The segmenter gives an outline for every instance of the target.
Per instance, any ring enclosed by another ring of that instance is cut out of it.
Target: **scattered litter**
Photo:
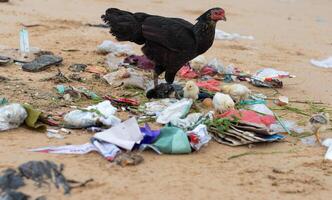
[[[120,70],[107,74],[103,77],[110,85],[115,86],[119,86],[123,85],[126,87],[136,87],[145,90],[147,87],[147,82],[145,78],[141,75],[136,72],[132,69],[123,69],[121,70]]]
[[[279,96],[277,100],[274,101],[275,104],[279,106],[284,106],[289,104],[289,98],[286,96]]]
[[[163,110],[164,110],[168,107],[175,103],[179,102],[180,101],[176,99],[172,99],[166,98],[168,99],[163,99],[156,101],[149,102],[145,103],[143,110],[144,110],[145,114],[152,116],[159,116]]]
[[[113,53],[109,53],[108,55],[107,53],[106,59],[106,63],[108,67],[109,70],[111,71],[118,70],[121,65],[123,65],[122,59],[118,57],[116,57]]]
[[[156,140],[160,133],[160,130],[152,130],[148,124],[147,125],[146,123],[144,127],[140,127],[140,130],[143,135],[144,138],[143,139],[141,142],[141,144],[151,144]]]
[[[205,89],[209,91],[217,92],[221,90],[220,85],[221,87],[221,82],[213,79],[210,80],[198,82],[195,84],[199,87]]]
[[[122,98],[113,98],[109,96],[105,96],[104,99],[111,101],[112,104],[118,107],[125,106],[139,106],[140,102],[134,99]]]
[[[10,58],[6,56],[1,56],[0,54],[0,66],[5,65],[11,62],[12,61],[11,58]]]
[[[57,65],[61,63],[63,59],[60,57],[52,55],[40,55],[42,56],[38,57],[34,60],[32,62],[26,63],[22,65],[22,69],[25,71],[32,72],[37,72],[45,70],[51,66],[53,65]]]
[[[143,134],[141,132],[137,122],[135,118],[130,118],[130,119],[114,126],[111,128],[101,132],[95,134],[94,137],[95,138],[99,140],[113,144],[114,144],[120,147],[131,151],[135,144],[139,144],[143,138]]]
[[[190,109],[193,102],[192,99],[184,99],[172,104],[162,111],[155,122],[162,124],[166,124],[170,122],[171,120],[175,120],[183,117],[187,115]]]
[[[160,134],[156,141],[151,145],[156,148],[159,152],[167,154],[186,154],[191,153],[191,147],[187,136],[185,132],[181,129],[174,127],[165,127],[160,130]]]
[[[194,69],[189,66],[191,65],[186,65],[182,67],[179,71],[180,78],[181,77],[189,79],[193,79],[198,77],[199,75],[198,73],[194,71]]]
[[[202,55],[200,55],[198,56],[192,60],[190,62],[190,66],[196,71],[200,71],[203,67],[203,66],[207,65],[207,61],[205,57]]]
[[[98,124],[102,124],[106,126],[113,126],[118,124],[122,121],[113,115],[115,114],[115,113],[117,109],[116,108],[112,106],[110,101],[104,101],[94,106],[90,106],[84,109],[75,110],[70,112],[64,116],[64,118],[65,126],[69,128],[86,128],[98,125]]]
[[[14,103],[14,104],[5,105],[1,107],[0,108],[0,131],[3,131],[16,128],[20,126],[24,121],[27,118],[28,114],[24,107],[19,104]]]
[[[248,105],[247,108],[261,114],[269,115],[273,116],[275,114],[264,104],[251,104],[253,105]]]
[[[88,72],[92,73],[99,74],[103,75],[107,73],[107,69],[103,68],[105,67],[95,66],[89,66],[85,68],[85,71]]]
[[[90,179],[82,183],[74,180],[68,180],[63,174],[64,164],[58,165],[51,161],[45,160],[43,161],[31,161],[24,163],[18,167],[18,170],[9,168],[3,171],[0,177],[0,199],[5,200],[25,200],[29,199],[29,196],[16,190],[28,184],[24,181],[27,179],[34,181],[39,188],[45,185],[50,186],[50,183],[53,183],[57,189],[62,186],[64,194],[69,194],[73,188],[83,187],[94,179]],[[36,198],[41,200],[41,197]]]
[[[311,64],[317,66],[317,67],[326,68],[332,68],[332,57],[330,57],[324,60],[313,60],[315,59],[310,60]]]
[[[252,123],[260,125],[264,125],[267,127],[268,127],[276,122],[276,118],[274,116],[270,115],[265,115],[263,116],[253,111],[249,110],[240,110],[240,111],[233,109],[230,110],[220,115],[216,116],[216,118],[225,118],[234,119],[236,118],[240,120],[248,123]]]
[[[27,200],[31,197],[29,195],[23,194],[25,193],[9,190],[5,191],[2,195],[1,193],[0,198],[2,200]],[[5,2],[2,0],[0,0],[0,3]],[[6,0],[8,1],[10,0]]]
[[[134,166],[139,164],[143,162],[144,160],[142,156],[137,154],[132,153],[128,152],[130,153],[122,153],[118,155],[115,159],[116,164],[117,164],[123,167],[128,166]]]
[[[139,68],[146,70],[153,70],[155,68],[155,64],[144,55],[140,56],[136,55],[130,55],[124,59],[124,63],[129,63],[127,64],[133,65]]]
[[[255,124],[242,121],[236,121],[222,118],[220,119],[212,120],[207,123],[209,132],[212,136],[217,142],[231,146],[237,146],[250,144],[254,143],[265,142],[271,142],[281,140],[285,138],[285,136],[273,133],[266,126],[262,125]]]
[[[7,169],[3,171],[0,177],[0,187],[1,191],[12,190],[18,189],[19,188],[25,185],[25,184],[22,177],[21,176],[16,170],[12,169]]]
[[[189,138],[191,147],[195,150],[197,151],[203,146],[207,145],[210,140],[212,139],[210,135],[208,133],[207,126],[203,124],[201,124],[196,127],[196,128],[191,131],[188,131],[187,134]]]
[[[289,72],[282,71],[276,70],[272,68],[265,68],[260,70],[259,70],[254,74],[254,78],[258,78],[258,79],[263,81],[268,80],[270,80],[276,78],[290,78],[294,77],[289,74]]]
[[[96,100],[100,100],[102,98],[98,96],[98,95],[91,91],[83,87],[79,87],[77,88],[70,86],[60,85],[58,85],[55,87],[58,93],[62,95],[66,95],[67,93],[67,100],[70,100],[71,102],[72,98],[70,97],[78,98],[76,99],[81,99],[82,95],[90,99]],[[65,96],[64,97],[65,99]]]
[[[332,139],[330,138],[326,139],[325,139],[322,144],[326,147],[328,148],[328,149],[325,155],[325,159],[328,160],[332,160]]]
[[[241,39],[254,40],[254,37],[252,36],[243,36],[237,33],[228,33],[218,29],[216,29],[215,32],[215,40],[234,40]]]
[[[186,118],[182,119],[179,118],[171,119],[170,123],[174,126],[185,130],[191,129],[201,122],[202,117],[203,119],[203,114],[201,113],[190,113]]]
[[[102,44],[97,47],[97,52],[102,54],[113,53],[118,56],[126,55],[130,55],[133,54],[133,51],[131,46],[126,44],[119,44],[109,40],[104,40]]]
[[[298,134],[304,133],[304,129],[303,127],[299,127],[296,122],[288,120],[282,120],[281,123],[279,122],[271,125],[270,128],[271,131],[277,133],[286,133],[285,126],[287,130],[294,132]]]
[[[29,37],[28,31],[26,29],[22,28],[20,31],[19,36],[20,34],[20,50],[23,55],[25,55],[29,53],[30,52]]]
[[[63,164],[59,165],[59,166],[53,162],[45,160],[46,161],[30,161],[19,166],[18,168],[23,177],[30,179],[36,182],[39,187],[43,186],[43,184],[45,184],[49,185],[48,179],[49,180],[55,184],[56,188],[62,187],[64,191],[64,194],[69,194],[72,188],[75,188],[75,184],[74,186],[73,183],[79,184],[85,186],[86,183],[92,181],[92,179],[88,180],[84,185],[82,183],[75,181],[69,181],[62,173],[64,166]]]
[[[28,127],[38,131],[43,132],[46,130],[46,126],[45,125],[38,122],[39,119],[42,114],[42,112],[38,110],[33,108],[32,106],[27,104],[23,104],[23,106],[25,109],[28,115],[26,119],[25,120],[25,125]]]
[[[120,151],[121,151],[116,145],[105,142],[100,141],[96,139],[92,139],[90,143],[88,143],[80,145],[70,145],[54,147],[54,146],[31,149],[28,151],[35,152],[45,153],[60,154],[79,154],[77,155],[85,154],[89,153],[93,151],[97,151],[98,152],[109,161],[113,161]]]
[[[9,102],[6,98],[0,98],[0,106],[10,103]]]
[[[83,64],[72,64],[71,66],[70,64],[69,70],[73,72],[84,72],[87,67],[87,65]]]
[[[58,130],[52,129],[47,129],[47,137],[50,138],[63,139],[66,137],[64,136],[70,134],[70,131],[66,129],[63,128]]]
[[[257,87],[261,87],[274,88],[282,88],[283,86],[283,82],[277,79],[273,78],[269,80],[262,81],[254,78],[253,77],[250,81],[250,83]]]
[[[316,141],[316,140],[315,136],[309,136],[307,137],[301,138],[301,141],[304,145],[313,146],[317,144]]]

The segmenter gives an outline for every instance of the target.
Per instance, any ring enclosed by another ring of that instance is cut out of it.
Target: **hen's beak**
[[[223,17],[222,15],[221,20],[226,21],[226,17],[224,15]]]

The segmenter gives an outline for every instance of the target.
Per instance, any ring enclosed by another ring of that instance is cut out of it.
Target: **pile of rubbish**
[[[105,67],[76,64],[70,66],[69,70],[73,72],[87,72],[95,74],[101,77],[114,88],[123,87],[127,89],[133,88],[143,91],[149,101],[105,95],[100,95],[83,87],[60,84],[55,86],[56,91],[64,100],[69,101],[80,100],[83,96],[96,103],[86,107],[75,107],[70,111],[62,115],[60,120],[56,121],[50,116],[25,104],[9,103],[7,99],[0,97],[0,131],[16,128],[23,124],[30,128],[47,133],[48,138],[64,139],[66,134],[70,134],[72,129],[84,129],[94,134],[86,143],[82,144],[59,146],[48,146],[28,149],[32,152],[59,154],[86,154],[93,151],[97,152],[107,160],[122,166],[137,165],[144,161],[141,152],[147,150],[152,150],[159,154],[190,154],[206,147],[211,140],[230,146],[239,146],[260,143],[278,142],[293,132],[299,134],[303,133],[303,129],[294,122],[288,120],[280,119],[270,108],[267,103],[268,97],[260,93],[254,93],[247,85],[276,89],[284,87],[282,79],[296,77],[287,72],[270,68],[263,68],[254,73],[242,71],[232,64],[225,66],[216,59],[207,60],[204,56],[199,56],[182,67],[179,72],[179,80],[171,85],[162,83],[152,89],[152,82],[148,72],[154,69],[154,63],[144,56],[135,55],[131,46],[119,44],[111,41],[104,41],[97,49],[97,53],[105,55]],[[61,63],[63,59],[50,53],[39,53],[30,61],[21,62],[22,70],[29,72],[36,72]],[[246,39],[253,40],[253,36],[241,36],[237,34],[230,34],[217,30],[215,39]],[[283,95],[272,102],[280,108],[289,105],[289,99]],[[21,30],[21,51],[31,53],[27,46],[26,31]],[[10,62],[21,63],[13,57],[0,56],[0,64],[4,65]],[[124,121],[120,119],[119,112],[128,112],[128,117]],[[55,173],[62,176],[60,168],[54,167]],[[68,186],[64,186],[66,194],[70,191]],[[151,129],[152,124],[159,128]],[[328,141],[325,145],[331,147]],[[312,64],[319,64],[315,60]]]

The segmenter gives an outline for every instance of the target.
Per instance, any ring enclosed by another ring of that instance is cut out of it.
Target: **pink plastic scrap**
[[[130,55],[124,59],[124,63],[128,63],[137,66],[139,68],[146,70],[153,70],[155,68],[155,64],[145,56],[144,55],[140,56],[136,55]]]
[[[221,84],[221,82],[213,79],[210,80],[198,82],[196,84],[198,87],[206,89],[209,91],[214,91],[216,92],[221,90],[220,86]]]
[[[233,119],[234,117],[234,116],[240,119],[241,121],[253,123],[260,124],[264,125],[268,127],[272,124],[274,124],[276,121],[275,117],[271,115],[260,115],[257,113],[253,111],[249,110],[242,110],[240,111],[233,109],[230,110],[222,114],[217,116],[217,118],[228,118]]]
[[[200,75],[198,73],[193,70],[190,66],[191,65],[185,65],[179,70],[179,74],[181,77],[191,79],[196,78]]]
[[[216,69],[214,67],[210,66],[205,66],[201,69],[200,73],[202,76],[206,75],[213,76],[217,74],[218,73]]]

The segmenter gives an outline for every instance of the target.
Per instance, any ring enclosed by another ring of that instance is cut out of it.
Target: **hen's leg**
[[[173,72],[166,72],[165,75],[165,79],[168,84],[172,84],[174,81],[176,75],[176,71],[175,73]]]
[[[322,145],[319,134],[319,129],[315,131],[315,135],[317,142],[321,145]]]
[[[154,87],[156,87],[158,84],[158,75],[155,71],[151,72],[153,73]]]

